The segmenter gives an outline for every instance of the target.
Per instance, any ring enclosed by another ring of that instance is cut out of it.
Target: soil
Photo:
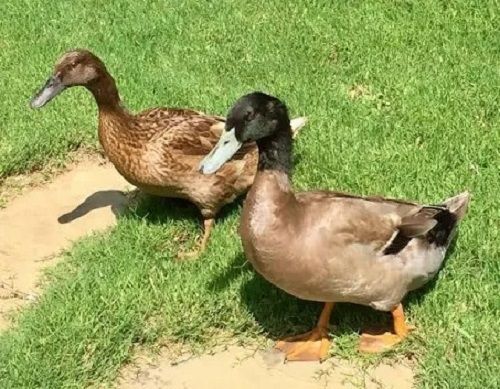
[[[152,357],[142,357],[123,369],[116,386],[121,389],[158,389],[162,388],[183,389],[213,389],[232,388],[245,389],[264,388],[311,389],[364,388],[370,389],[381,388],[408,389],[414,387],[413,372],[408,362],[379,365],[367,368],[349,361],[332,358],[321,364],[314,362],[294,362],[284,363],[283,354],[272,349],[254,350],[237,346],[232,346],[211,355],[204,355],[197,357],[186,356],[182,359],[174,359],[167,353]]]

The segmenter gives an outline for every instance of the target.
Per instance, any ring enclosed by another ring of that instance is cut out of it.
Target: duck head
[[[230,110],[227,117],[224,132],[216,145],[212,150],[201,162],[198,169],[204,174],[211,174],[215,172],[237,152],[245,142],[257,141],[271,137],[280,131],[286,131],[291,140],[291,134],[290,123],[287,109],[285,104],[275,97],[259,92],[253,92],[242,97],[237,101]]]
[[[32,99],[30,103],[32,108],[41,108],[47,103],[67,88],[74,86],[87,86],[96,81],[105,71],[105,67],[101,60],[88,50],[77,49],[72,51],[67,52],[56,62],[53,73],[46,82],[45,84]]]

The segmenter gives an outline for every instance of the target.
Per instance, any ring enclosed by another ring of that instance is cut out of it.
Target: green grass
[[[306,114],[311,121],[297,141],[295,183],[297,188],[330,188],[366,194],[375,193],[433,202],[468,188],[474,194],[472,206],[443,271],[429,288],[408,297],[406,312],[419,331],[398,353],[416,353],[418,380],[421,387],[498,387],[500,304],[497,285],[500,278],[499,211],[500,128],[499,113],[500,61],[498,1],[299,1],[287,4],[281,1],[178,1],[52,2],[21,0],[2,5],[0,16],[1,99],[0,106],[0,178],[62,159],[72,148],[96,145],[96,119],[94,103],[84,89],[69,90],[41,112],[30,111],[26,105],[32,93],[43,83],[60,52],[76,46],[91,48],[106,61],[129,108],[136,110],[156,105],[187,106],[223,115],[236,97],[258,88],[284,98],[294,114]],[[175,202],[148,201],[121,219],[117,228],[104,236],[86,239],[67,255],[67,260],[55,269],[42,301],[19,317],[17,327],[0,336],[0,387],[78,387],[113,380],[120,365],[130,357],[133,344],[152,344],[161,337],[197,346],[209,344],[221,330],[249,340],[263,334],[272,338],[306,329],[315,322],[320,305],[296,300],[264,282],[245,264],[236,230],[240,206],[229,207],[216,226],[207,253],[195,263],[176,263],[176,253],[192,243],[200,228],[195,210]],[[341,305],[333,316],[339,348],[332,352],[354,358],[354,333],[363,325],[387,319],[383,314],[350,305]],[[365,92],[350,99],[349,92],[356,88]]]

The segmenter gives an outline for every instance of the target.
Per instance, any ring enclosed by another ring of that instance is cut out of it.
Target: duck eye
[[[248,110],[245,115],[245,119],[247,122],[253,120],[254,116],[254,111],[252,110]]]

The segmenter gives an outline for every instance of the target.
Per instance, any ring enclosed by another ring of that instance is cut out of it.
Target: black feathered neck
[[[281,124],[274,134],[256,141],[259,152],[259,156],[258,171],[271,170],[281,171],[290,176],[292,168],[292,134],[289,122],[286,122]]]

